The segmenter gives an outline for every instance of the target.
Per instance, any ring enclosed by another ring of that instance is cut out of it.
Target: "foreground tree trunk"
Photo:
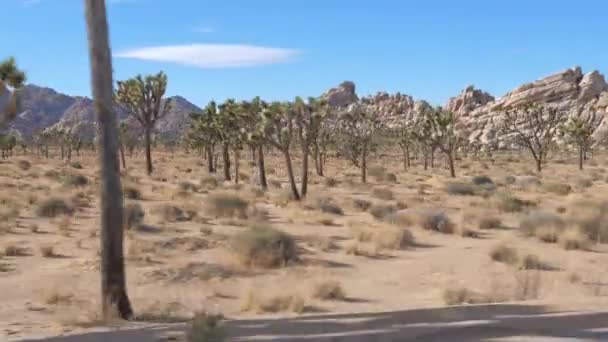
[[[290,185],[294,198],[296,201],[300,201],[301,199],[300,195],[298,191],[297,186],[294,175],[291,159],[290,155],[289,150],[287,150],[283,152],[285,157]]]
[[[211,173],[215,173],[215,167],[214,160],[213,147],[209,146],[207,147],[206,148],[207,157],[208,167],[208,172]]]
[[[362,183],[366,183],[367,179],[367,145],[363,146],[362,156],[361,165],[361,179]]]
[[[240,167],[239,163],[240,155],[240,151],[237,149],[235,149],[234,152],[235,174],[235,178],[234,176],[235,181],[235,185],[239,183],[239,177]]]
[[[446,153],[448,161],[448,164],[450,172],[450,176],[453,178],[457,177],[456,176],[455,169],[454,158],[453,153],[449,152],[451,153]]]
[[[124,319],[130,319],[133,315],[131,305],[127,294],[123,250],[123,216],[122,197],[118,159],[118,129],[116,121],[116,116],[112,109],[113,99],[113,88],[111,58],[108,37],[105,0],[85,0],[85,12],[88,37],[89,54],[91,69],[91,79],[94,107],[100,131],[99,146],[99,159],[101,170],[101,279],[102,311],[105,318],[110,317],[114,312]]]
[[[302,155],[302,165],[301,186],[301,191],[300,193],[302,198],[306,197],[307,193],[308,184],[309,152],[309,150],[307,146],[302,148]]]
[[[586,159],[586,155],[585,150],[582,145],[580,146],[579,147],[579,170],[583,170],[583,168],[584,160]]]
[[[123,170],[126,170],[126,162],[124,149],[124,145],[121,141],[119,144],[120,159],[121,157],[122,166]]]
[[[229,148],[227,144],[224,144],[222,150],[223,159],[224,165],[223,163],[225,181],[231,181],[230,164]]]
[[[152,159],[151,154],[151,127],[146,127],[145,130],[145,149],[146,167],[146,171],[149,176],[153,171]]]
[[[258,159],[259,177],[260,185],[263,189],[267,189],[268,187],[266,175],[265,170],[265,165],[264,154],[263,145],[260,144],[257,155]]]

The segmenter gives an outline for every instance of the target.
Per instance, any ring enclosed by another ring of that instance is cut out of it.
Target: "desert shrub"
[[[52,258],[56,256],[56,254],[54,250],[54,247],[50,245],[46,246],[41,246],[40,249],[41,256],[45,258]]]
[[[517,180],[515,176],[514,176],[509,175],[504,178],[504,183],[508,185],[512,185],[516,183],[516,179]]]
[[[69,186],[76,187],[80,187],[85,186],[89,183],[88,179],[84,175],[78,174],[69,174],[65,176],[64,181],[64,185]]]
[[[389,216],[393,214],[397,211],[396,207],[392,205],[378,204],[379,205],[374,205],[369,209],[369,213],[376,219],[381,220],[388,218]]]
[[[196,312],[188,328],[187,337],[187,342],[221,342],[225,340],[225,332],[222,325],[223,316],[211,314],[204,312]]]
[[[174,205],[168,204],[161,204],[156,206],[152,209],[152,213],[161,217],[164,221],[169,222],[189,221],[192,218],[190,214],[185,211],[181,208]]]
[[[264,296],[258,292],[260,290],[250,290],[247,295],[241,309],[244,311],[254,311],[258,313],[264,313],[268,312],[272,313],[288,311],[299,313],[303,312],[305,308],[305,301],[299,294],[276,294],[269,296]]]
[[[529,208],[536,207],[535,203],[530,201],[520,199],[508,193],[504,193],[497,196],[497,208],[502,211],[507,213],[520,212]]]
[[[599,243],[606,242],[608,241],[608,201],[582,200],[578,200],[572,204],[569,210],[567,220],[569,224],[579,229],[590,239]]]
[[[201,178],[199,185],[203,188],[208,189],[214,189],[218,187],[219,183],[218,179],[214,176],[212,175],[208,175]]]
[[[50,179],[57,180],[61,179],[62,174],[58,171],[54,170],[47,170],[44,174],[45,177]]]
[[[198,187],[194,184],[190,182],[184,181],[183,181],[179,183],[178,186],[179,191],[186,192],[196,192],[198,189]]]
[[[510,265],[514,265],[518,262],[518,258],[516,250],[512,248],[502,244],[494,247],[490,252],[490,256],[492,260]]]
[[[459,196],[475,195],[475,188],[473,185],[464,183],[455,182],[451,182],[446,185],[446,192],[451,195],[461,195]]]
[[[494,183],[490,177],[481,175],[483,176],[473,176],[471,179],[472,184],[477,185],[475,186],[488,185],[494,185]]]
[[[31,168],[31,164],[29,161],[25,160],[19,160],[17,163],[18,168],[23,171],[26,171],[30,169]]]
[[[331,177],[326,177],[324,181],[325,186],[330,187],[334,187],[338,186],[339,183],[335,178]]]
[[[519,231],[528,237],[537,236],[538,232],[543,233],[548,230],[551,231],[555,231],[557,237],[557,232],[561,231],[564,226],[564,221],[557,215],[553,213],[544,211],[532,211],[521,218],[519,225]]]
[[[516,178],[515,184],[520,187],[523,188],[527,188],[540,186],[542,183],[540,179],[538,177],[534,176],[521,176]]]
[[[355,208],[362,211],[367,211],[372,205],[372,203],[370,201],[362,199],[353,199],[353,204],[354,208]]]
[[[579,178],[575,180],[575,186],[580,189],[585,189],[593,186],[593,180],[588,178]]]
[[[265,268],[282,267],[291,262],[296,261],[298,257],[296,245],[294,238],[288,234],[275,229],[266,225],[256,225],[247,230],[238,233],[233,236],[229,244],[232,251],[240,262],[244,265],[252,267],[260,267]]]
[[[385,167],[381,166],[372,166],[368,168],[368,175],[375,178],[379,180],[382,180],[385,176],[387,172],[387,170]]]
[[[125,205],[123,209],[123,223],[124,229],[128,230],[139,227],[143,222],[145,215],[145,213],[141,206],[137,203],[130,203]]]
[[[323,281],[314,285],[312,296],[313,298],[323,300],[344,300],[346,297],[345,293],[340,283],[337,281],[327,280],[329,281]]]
[[[269,181],[268,179],[268,183],[271,187],[279,189],[282,188],[282,182],[278,180],[274,179],[270,179]]]
[[[379,199],[386,200],[392,200],[394,199],[394,195],[393,191],[387,188],[374,188],[372,191],[372,196]]]
[[[551,270],[553,269],[550,265],[545,262],[541,261],[541,260],[537,255],[531,254],[526,254],[522,259],[520,263],[520,269],[525,270]]]
[[[56,217],[62,215],[71,215],[74,210],[71,204],[70,204],[65,200],[60,198],[54,197],[49,198],[39,202],[36,209],[36,215],[40,217],[46,217],[51,218]]]
[[[454,305],[471,304],[482,304],[490,301],[481,295],[477,293],[462,287],[458,287],[456,288],[451,288],[444,290],[442,295],[444,303],[450,306]]]
[[[372,240],[377,250],[383,250],[387,249],[392,250],[397,250],[413,246],[415,240],[413,235],[408,229],[402,228],[379,228],[374,231]]]
[[[591,241],[587,235],[577,229],[567,229],[558,236],[557,243],[563,248],[567,250],[589,250],[591,245]]]
[[[478,228],[483,230],[490,229],[496,229],[501,228],[502,224],[502,222],[500,218],[493,216],[484,216],[479,219],[478,224]]]
[[[543,188],[544,190],[550,193],[562,196],[566,196],[572,192],[572,188],[571,185],[563,183],[554,182],[544,183]]]
[[[349,227],[349,232],[352,238],[359,242],[371,242],[374,236],[374,230],[373,230],[368,226],[363,226],[359,224],[350,224]]]
[[[72,161],[70,164],[71,167],[75,169],[83,169],[83,168],[82,164],[78,161]]]
[[[387,173],[385,177],[385,180],[388,182],[397,183],[398,180],[396,175],[393,173]]]
[[[314,207],[319,210],[325,213],[327,213],[335,215],[344,215],[344,212],[342,208],[334,202],[331,198],[325,197],[320,197],[315,200],[315,202]]]
[[[422,228],[442,233],[449,234],[454,233],[454,225],[449,218],[443,211],[435,210],[426,210],[422,212],[421,223]]]
[[[141,192],[138,188],[131,186],[123,186],[123,194],[125,198],[133,200],[141,200],[142,196]]]
[[[226,193],[220,193],[218,194],[212,194],[206,197],[205,203],[206,211],[216,217],[235,217],[246,218],[246,211],[249,206],[249,202],[236,194]]]

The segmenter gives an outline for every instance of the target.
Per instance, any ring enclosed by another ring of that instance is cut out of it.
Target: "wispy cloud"
[[[114,57],[163,62],[169,62],[178,64],[203,68],[217,68],[246,67],[281,63],[289,61],[302,52],[298,50],[248,45],[218,44],[192,44],[190,45],[180,45],[147,47],[131,49],[117,52]]]
[[[37,5],[43,1],[41,0],[24,0],[23,2],[23,6],[26,7],[31,7]]]
[[[210,26],[196,26],[191,30],[197,33],[202,33],[206,34],[215,33],[216,31],[216,29]]]

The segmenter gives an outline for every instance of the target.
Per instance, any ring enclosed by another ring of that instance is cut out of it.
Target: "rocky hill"
[[[581,115],[586,116],[595,111],[597,128],[594,134],[597,138],[606,134],[607,124],[605,117],[608,105],[608,85],[603,75],[596,71],[592,71],[584,74],[580,67],[574,67],[522,85],[496,99],[487,93],[469,86],[457,96],[450,99],[445,107],[460,115],[470,133],[470,140],[479,140],[481,143],[502,146],[501,138],[497,133],[502,119],[499,108],[513,106],[529,102],[535,102],[557,107],[567,115]]]
[[[9,128],[18,131],[24,137],[29,137],[34,132],[50,127],[55,127],[67,129],[85,139],[93,139],[96,129],[95,117],[93,109],[92,100],[86,97],[74,97],[59,93],[49,88],[40,87],[35,85],[26,85],[22,91],[22,111],[12,123]],[[157,132],[167,136],[178,136],[188,124],[189,112],[201,110],[182,97],[176,96],[168,98],[171,104],[169,113],[157,123]],[[116,105],[115,110],[120,120],[127,120],[128,114],[124,108]],[[3,88],[0,92],[0,104],[7,92]]]

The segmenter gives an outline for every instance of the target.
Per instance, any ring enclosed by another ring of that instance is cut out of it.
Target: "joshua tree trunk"
[[[153,171],[152,159],[151,154],[151,133],[152,127],[148,126],[145,127],[145,142],[146,167],[146,171],[149,176]]]
[[[259,178],[260,184],[263,189],[267,189],[268,187],[265,169],[265,165],[264,154],[263,145],[259,144],[257,156],[258,158]]]
[[[367,145],[364,145],[363,147],[361,165],[361,179],[362,183],[366,183],[367,177]]]
[[[301,186],[301,196],[302,198],[306,197],[307,193],[308,182],[309,154],[309,150],[308,146],[303,146],[302,151],[302,165]]]
[[[295,200],[300,201],[301,198],[297,188],[292,165],[290,154],[288,149],[284,151],[283,152],[286,162],[288,174],[289,179],[292,192],[293,195]]]
[[[122,167],[125,171],[126,169],[126,162],[124,150],[124,145],[121,141],[119,144],[120,159],[121,157]]]
[[[585,158],[585,150],[583,146],[579,146],[579,170],[583,170],[583,165]]]
[[[122,319],[129,319],[134,315],[127,294],[123,250],[123,216],[122,197],[117,150],[118,150],[118,131],[115,114],[112,109],[113,99],[113,88],[111,58],[108,35],[105,0],[85,0],[85,13],[87,26],[92,88],[94,106],[100,130],[99,149],[99,160],[101,168],[101,279],[102,309],[105,318],[116,312]]]
[[[318,143],[314,143],[313,153],[313,157],[315,162],[315,166],[316,172],[318,176],[323,176],[322,159],[321,152],[320,154]]]
[[[450,176],[453,178],[455,178],[456,177],[454,159],[453,152],[447,152],[446,154],[447,156],[448,164],[450,172]]]
[[[227,144],[224,144],[222,149],[224,165],[223,164],[224,169],[224,173],[225,181],[230,181],[231,179],[230,167],[230,163],[229,148]]]
[[[238,184],[239,182],[239,164],[240,154],[238,149],[236,148],[235,147],[234,154],[234,160],[235,170],[235,174],[234,181],[235,179],[235,184]]]

